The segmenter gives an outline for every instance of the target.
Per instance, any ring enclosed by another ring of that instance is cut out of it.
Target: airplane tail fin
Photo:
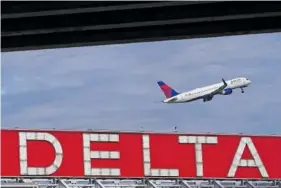
[[[157,82],[159,86],[163,92],[166,98],[168,98],[178,95],[179,93],[166,84],[162,81],[159,81]]]

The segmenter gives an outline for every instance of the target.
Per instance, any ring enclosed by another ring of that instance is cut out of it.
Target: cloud
[[[2,110],[2,127],[43,128],[74,129],[90,129],[139,130],[142,126],[145,130],[162,131],[172,131],[175,125],[179,130],[191,132],[256,133],[281,133],[281,128],[278,124],[281,120],[279,115],[281,100],[280,96],[281,86],[281,81],[279,77],[281,56],[279,52],[281,48],[281,38],[280,33],[271,34],[253,35],[200,39],[119,45],[101,46],[22,52],[11,52],[2,54]],[[215,96],[211,102],[207,103],[200,101],[185,104],[167,105],[159,102],[164,97],[155,81],[163,80],[179,92],[218,82],[223,78],[230,79],[238,76],[248,76],[253,82],[251,87],[247,88],[245,94],[241,94],[239,90],[235,90],[233,95],[227,96]]]

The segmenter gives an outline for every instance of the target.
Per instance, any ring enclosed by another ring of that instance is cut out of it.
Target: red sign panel
[[[102,132],[47,131],[41,130],[34,131],[22,130],[1,130],[1,176],[76,176],[81,177],[90,176],[101,177],[99,176],[114,177],[174,177],[189,178],[193,177],[214,178],[281,178],[281,136],[259,136],[225,135],[197,135],[179,134]]]

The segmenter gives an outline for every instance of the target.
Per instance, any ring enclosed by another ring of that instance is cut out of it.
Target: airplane
[[[186,92],[180,93],[176,91],[162,81],[157,82],[159,87],[160,87],[166,98],[166,99],[160,102],[167,103],[185,103],[197,100],[203,99],[203,102],[207,102],[212,100],[215,95],[228,95],[232,94],[233,90],[239,88],[240,88],[242,93],[244,93],[244,88],[248,87],[251,83],[251,82],[248,78],[244,77],[240,77],[225,81],[222,77],[222,82],[204,87],[194,89]]]

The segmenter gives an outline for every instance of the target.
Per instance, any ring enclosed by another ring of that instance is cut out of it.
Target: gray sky
[[[2,53],[2,127],[75,129],[103,129],[126,130],[139,130],[142,126],[145,130],[154,131],[172,131],[175,125],[181,131],[202,133],[206,132],[219,133],[281,134],[281,77],[281,33],[269,34],[240,36],[160,42],[88,47],[20,52]],[[238,88],[232,95],[224,96],[215,96],[211,102],[204,103],[200,101],[182,104],[165,104],[158,102],[165,98],[156,82],[162,80],[179,92],[206,85],[220,82],[221,78],[230,79],[239,76],[245,76],[252,80],[250,87],[245,89],[244,95]]]

